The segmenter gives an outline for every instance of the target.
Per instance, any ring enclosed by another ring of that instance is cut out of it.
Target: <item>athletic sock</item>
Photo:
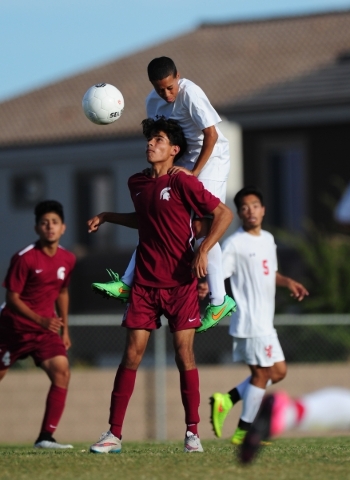
[[[245,379],[245,380],[235,387],[230,391],[228,393],[230,396],[232,403],[234,404],[236,403],[243,398],[246,387],[250,384],[251,376],[250,376]]]
[[[243,400],[243,406],[241,418],[244,422],[252,423],[254,420],[258,411],[265,393],[265,389],[260,388],[253,385],[249,383],[246,388],[244,393]]]
[[[121,282],[122,281],[127,285],[131,287],[133,283],[135,267],[136,263],[136,251],[135,249],[132,256],[124,274],[121,278]]]
[[[200,420],[199,413],[200,396],[199,387],[199,379],[198,368],[190,370],[184,371],[180,371],[180,386],[182,402],[184,407],[185,413],[185,420],[188,430],[195,434],[198,434],[197,427]]]
[[[121,365],[120,365],[117,371],[111,396],[110,415],[109,420],[111,433],[120,439],[121,435],[122,427],[128,404],[134,389],[137,371],[129,369]]]
[[[218,242],[208,251],[207,259],[208,257],[207,274],[207,280],[209,288],[209,293],[210,303],[216,306],[220,305],[224,302],[224,298],[226,293],[223,274],[222,263],[222,251]],[[198,247],[204,239],[204,236],[195,242]]]
[[[50,435],[54,433],[57,427],[64,410],[67,393],[67,389],[63,388],[57,386],[52,384],[49,390],[46,401],[46,406],[43,420],[41,428],[41,433],[45,432],[50,434]]]

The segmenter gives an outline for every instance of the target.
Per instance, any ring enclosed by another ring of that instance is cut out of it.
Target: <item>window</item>
[[[43,175],[36,173],[31,173],[27,174],[22,174],[13,176],[11,182],[11,186],[12,202],[15,207],[20,208],[31,208],[41,201],[45,199],[45,183]]]
[[[271,225],[282,228],[294,231],[301,231],[307,215],[306,184],[306,150],[305,143],[300,139],[283,139],[274,141],[264,141],[261,145],[261,155],[260,170],[262,181],[262,186],[267,208],[266,211],[266,222]]]

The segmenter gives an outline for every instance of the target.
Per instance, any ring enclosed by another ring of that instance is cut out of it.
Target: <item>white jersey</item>
[[[204,136],[202,130],[211,126],[215,126],[218,134],[218,139],[215,145],[212,153],[206,164],[200,173],[199,179],[210,179],[218,181],[226,181],[229,173],[229,145],[227,140],[217,126],[221,119],[207,97],[202,89],[190,80],[184,79],[179,79],[179,91],[174,102],[168,103],[157,94],[155,90],[150,93],[146,99],[146,105],[147,117],[156,119],[162,116],[176,120],[182,128],[187,141],[188,147],[186,153],[177,161],[176,165],[184,166],[191,171],[195,163],[202,148]]]
[[[225,240],[222,246],[223,260],[223,270],[224,278],[230,278],[232,292],[237,303],[237,311],[232,316],[229,333],[235,337],[245,338],[271,335],[275,330],[273,324],[275,304],[277,261],[276,248],[274,238],[269,232],[262,230],[259,236],[255,236],[246,232],[242,227]]]

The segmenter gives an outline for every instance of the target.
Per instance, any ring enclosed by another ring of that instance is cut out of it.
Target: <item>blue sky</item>
[[[343,9],[350,9],[350,0],[174,0],[167,2],[163,0],[6,0],[0,0],[0,102],[7,99],[107,62],[116,59],[164,40],[175,37],[195,28],[203,22],[216,22],[327,11]]]

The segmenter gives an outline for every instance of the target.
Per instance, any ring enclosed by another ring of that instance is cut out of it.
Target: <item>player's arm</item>
[[[93,233],[97,232],[100,226],[104,223],[111,223],[120,225],[135,229],[138,229],[138,224],[136,212],[126,213],[106,212],[102,212],[91,219],[87,221],[88,233]]]
[[[233,213],[226,205],[221,202],[211,213],[213,216],[213,220],[208,234],[205,238],[196,252],[195,257],[192,263],[192,268],[195,275],[199,278],[201,278],[207,275],[207,255],[209,250],[218,242],[229,226],[233,218]]]
[[[291,296],[299,301],[303,301],[304,297],[309,295],[309,293],[305,287],[300,283],[299,283],[288,277],[281,275],[277,270],[276,275],[276,286],[288,288],[291,292]]]
[[[56,301],[56,309],[58,316],[62,319],[62,323],[63,323],[61,332],[62,340],[67,350],[71,347],[71,342],[69,334],[68,323],[69,296],[68,287],[62,288]]]
[[[191,171],[183,167],[178,166],[174,165],[168,172],[170,174],[174,174],[182,171],[190,175],[193,175],[197,177],[206,164],[212,154],[213,150],[218,138],[218,134],[216,129],[214,125],[202,130],[204,136],[203,139],[203,144],[200,153],[194,166]]]
[[[44,328],[54,332],[58,333],[63,325],[62,319],[57,317],[49,318],[40,316],[27,306],[21,299],[19,293],[7,290],[6,297],[6,304],[13,310],[22,316],[38,324]]]

